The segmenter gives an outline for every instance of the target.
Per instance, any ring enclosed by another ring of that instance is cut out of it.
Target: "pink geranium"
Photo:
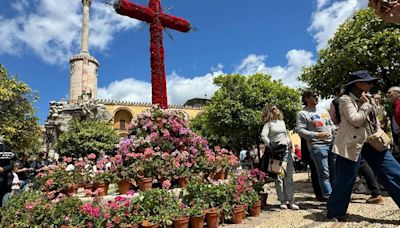
[[[96,155],[94,153],[90,153],[92,154],[87,155],[87,158],[91,160],[92,160],[96,159]]]

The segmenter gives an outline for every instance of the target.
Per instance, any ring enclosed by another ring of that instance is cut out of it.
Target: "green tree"
[[[314,89],[318,89],[324,97],[334,94],[333,88],[339,84],[343,84],[347,81],[350,72],[366,69],[375,77],[382,79],[375,89],[385,91],[391,86],[400,84],[400,25],[386,23],[376,16],[371,9],[359,10],[351,19],[349,19],[340,26],[334,36],[329,40],[327,49],[320,50],[317,62],[313,65],[304,69],[300,79],[306,82]]]
[[[10,144],[13,151],[22,152],[27,152],[37,151],[39,148],[41,140],[43,137],[38,124],[38,118],[34,115],[36,111],[33,106],[33,104],[38,98],[36,94],[31,90],[27,84],[20,80],[15,76],[10,76],[5,68],[0,64],[0,135],[4,135],[5,142]]]
[[[81,155],[84,156],[93,153],[98,154],[99,150],[104,150],[106,152],[110,152],[115,146],[119,141],[119,137],[116,131],[110,123],[102,121],[94,120],[80,120],[74,117],[69,123],[69,128],[67,132],[63,132],[60,136],[59,141],[57,145],[57,148],[61,156],[77,156]]]
[[[263,126],[261,119],[262,109],[267,104],[275,104],[281,109],[285,117],[285,121],[289,128],[293,128],[295,124],[295,114],[301,107],[299,92],[295,89],[283,85],[282,81],[278,80],[272,80],[271,76],[263,74],[256,74],[249,76],[236,75],[223,75],[219,76],[214,79],[214,84],[220,87],[206,106],[204,112],[191,121],[191,127],[199,133],[206,137],[211,143],[234,148],[239,150],[248,146],[257,144],[259,141],[259,136]]]

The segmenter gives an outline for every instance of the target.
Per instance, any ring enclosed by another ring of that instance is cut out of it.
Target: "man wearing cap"
[[[393,110],[391,119],[392,127],[392,132],[395,149],[396,153],[400,153],[400,87],[396,86],[390,88],[387,93],[387,98],[393,105]]]
[[[336,167],[336,180],[335,185],[327,205],[327,218],[336,221],[344,221],[350,200],[353,186],[360,167],[361,154],[381,181],[397,205],[400,207],[400,166],[388,149],[382,152],[376,151],[367,141],[367,137],[373,134],[379,129],[379,125],[376,116],[375,108],[370,99],[368,93],[373,86],[378,80],[370,75],[366,70],[351,73],[348,83],[344,85],[346,89],[339,102],[339,108],[341,116],[341,120],[334,144],[333,148],[333,152],[337,154]]]
[[[330,153],[333,136],[334,125],[327,110],[321,109],[317,109],[316,106],[318,103],[319,94],[313,91],[305,91],[302,96],[302,100],[305,106],[303,110],[297,113],[296,124],[296,130],[301,137],[307,140],[307,144],[312,158],[315,164],[318,176],[319,185],[320,185],[323,197],[327,200],[332,192],[332,186],[334,175],[333,169],[329,167],[333,168],[334,157],[330,156]]]

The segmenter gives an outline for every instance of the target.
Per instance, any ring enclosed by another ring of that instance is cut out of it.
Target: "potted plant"
[[[190,210],[190,216],[191,224],[193,228],[203,228],[205,215],[205,212],[208,207],[208,206],[203,199],[194,199],[192,202],[192,204]]]
[[[109,184],[115,182],[116,178],[116,174],[110,171],[99,170],[98,172],[97,170],[93,178],[94,186],[94,190],[98,190],[99,192],[98,196],[103,196],[107,195],[108,191]]]
[[[133,188],[133,183],[137,184],[136,183],[134,179],[134,174],[130,168],[129,166],[125,166],[121,164],[122,165],[118,165],[114,171],[114,172],[116,175],[116,179],[118,187],[119,193],[122,194],[126,194],[129,190]]]
[[[171,207],[175,206],[174,213],[173,211],[173,216],[172,220],[174,228],[186,228],[189,226],[190,218],[190,208],[188,208],[185,204],[181,203],[180,205],[174,205]]]
[[[172,225],[173,212],[175,211],[178,206],[178,200],[172,193],[167,191],[163,189],[149,189],[141,194],[140,196],[132,198],[132,203],[140,205],[139,210],[140,214],[144,215],[144,223],[150,224],[159,224],[163,226],[168,226]]]
[[[251,216],[256,217],[260,215],[261,211],[261,202],[259,196],[256,191],[248,191],[247,193],[248,201],[249,211]]]

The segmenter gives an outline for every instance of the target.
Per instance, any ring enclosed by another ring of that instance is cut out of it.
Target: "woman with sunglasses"
[[[275,181],[276,190],[278,197],[278,199],[281,203],[280,208],[283,210],[289,208],[293,210],[299,210],[299,206],[294,203],[294,194],[293,171],[294,169],[291,149],[291,141],[288,136],[282,112],[274,105],[266,106],[263,111],[262,118],[264,125],[261,135],[261,137],[264,142],[267,148],[271,148],[275,145],[286,145],[286,149],[282,155],[282,161],[287,162],[286,168],[282,174],[278,174]]]

